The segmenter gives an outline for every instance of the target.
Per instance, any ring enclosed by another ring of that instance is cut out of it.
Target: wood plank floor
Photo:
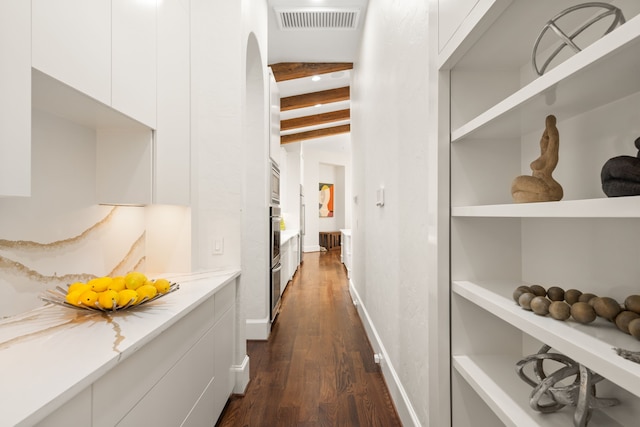
[[[401,426],[400,422],[379,368],[374,362],[373,352],[348,291],[348,283],[339,250],[304,254],[304,262],[288,286],[283,297],[282,308],[268,341],[249,341],[247,350],[250,358],[250,382],[244,396],[231,397],[216,427],[242,426],[255,427],[291,426],[310,427],[323,426],[332,427],[377,426],[386,427]]]

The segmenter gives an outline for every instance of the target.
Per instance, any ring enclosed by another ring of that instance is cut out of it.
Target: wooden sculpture
[[[532,171],[532,176],[519,176],[514,179],[511,187],[511,191],[514,202],[519,203],[555,201],[561,200],[563,196],[563,190],[561,185],[553,179],[552,173],[558,163],[559,143],[559,133],[556,127],[556,118],[552,115],[546,116],[545,126],[545,130],[540,141],[541,155],[530,164]]]

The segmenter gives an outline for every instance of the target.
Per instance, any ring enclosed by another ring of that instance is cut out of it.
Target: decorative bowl
[[[80,310],[96,311],[100,312],[111,313],[127,310],[139,307],[149,302],[154,301],[171,293],[179,289],[179,284],[175,283],[171,283],[168,291],[164,293],[159,292],[152,298],[145,297],[140,302],[136,303],[132,299],[128,304],[121,306],[115,306],[111,309],[102,308],[96,300],[95,306],[81,305],[75,305],[71,304],[66,301],[67,290],[58,286],[54,289],[49,289],[39,295],[40,299],[46,302],[69,308]]]

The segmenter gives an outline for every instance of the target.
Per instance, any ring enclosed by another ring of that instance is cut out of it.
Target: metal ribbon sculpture
[[[558,353],[549,353],[551,346],[545,345],[536,354],[525,357],[516,364],[516,372],[521,379],[534,388],[530,396],[530,406],[538,412],[549,413],[559,410],[568,405],[577,407],[574,416],[574,427],[585,427],[591,417],[592,409],[597,408],[611,407],[620,404],[617,398],[597,398],[595,385],[604,378],[566,356]],[[548,359],[553,360],[566,366],[549,375],[544,372],[543,362]],[[535,363],[533,369],[536,379],[532,379],[524,373],[524,367],[530,363]],[[576,379],[572,384],[565,386],[556,386],[560,381],[575,375]],[[552,403],[543,404],[539,402],[543,397],[552,401]]]

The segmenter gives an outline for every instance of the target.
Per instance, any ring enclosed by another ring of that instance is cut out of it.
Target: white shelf
[[[584,200],[573,200],[553,202],[525,203],[452,207],[452,217],[510,217],[533,218],[640,218],[640,196],[631,196],[629,197],[601,198]]]
[[[454,142],[469,138],[482,139],[518,138],[523,134],[536,130],[541,126],[538,119],[552,113],[561,120],[589,111],[600,105],[604,105],[640,90],[640,57],[637,52],[640,41],[640,16],[637,16],[572,57],[457,129],[452,130],[450,141]]]
[[[523,283],[514,281],[496,281],[486,282],[454,281],[452,287],[454,293],[463,297],[494,315],[547,345],[581,363],[632,393],[640,398],[640,364],[629,361],[617,355],[612,348],[619,347],[635,351],[640,350],[640,341],[619,331],[609,322],[599,319],[588,325],[582,325],[570,320],[564,322],[555,320],[550,317],[539,316],[518,306],[511,297],[513,290]]]
[[[548,414],[542,414],[532,409],[529,405],[529,398],[533,388],[520,379],[515,370],[516,363],[520,358],[492,354],[479,356],[458,355],[453,357],[452,363],[454,368],[478,394],[500,419],[505,425],[513,427],[564,427],[573,425],[573,416],[575,408],[566,407],[559,411]],[[593,411],[589,425],[613,427],[634,425],[638,421],[630,416],[625,408],[626,401],[617,406]],[[601,398],[611,396],[598,394]],[[621,424],[614,419],[622,420]]]

